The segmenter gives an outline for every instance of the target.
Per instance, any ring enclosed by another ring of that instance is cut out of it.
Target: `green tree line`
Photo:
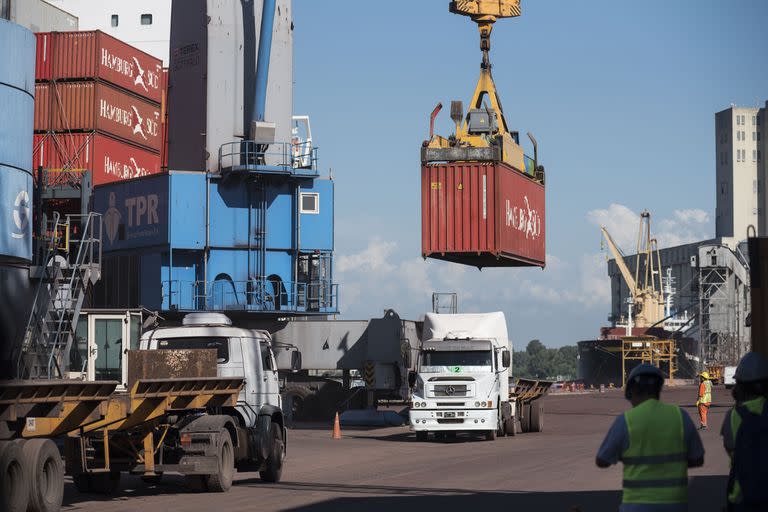
[[[547,348],[538,339],[530,340],[524,351],[514,351],[512,373],[514,377],[552,380],[560,378],[564,380],[575,380],[577,373],[577,346],[565,346],[558,348]]]

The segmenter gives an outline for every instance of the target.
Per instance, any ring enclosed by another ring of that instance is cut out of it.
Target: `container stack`
[[[153,57],[100,31],[37,33],[33,168],[42,167],[47,170],[48,186],[79,185],[83,173],[90,173],[94,186],[160,173],[163,143],[164,77],[161,60]]]

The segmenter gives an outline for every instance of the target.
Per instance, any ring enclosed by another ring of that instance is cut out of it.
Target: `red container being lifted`
[[[36,79],[40,81],[53,80],[98,79],[112,84],[156,103],[161,102],[162,86],[161,81],[162,61],[107,34],[100,31],[83,31],[81,32],[53,32],[36,34],[38,46],[36,68]]]
[[[48,170],[49,185],[55,185],[66,178],[64,174],[81,173],[89,170],[92,175],[92,184],[96,186],[160,173],[160,155],[117,140],[103,134],[92,133],[58,134],[35,134],[33,146],[33,168],[36,169],[40,166]]]
[[[479,267],[545,266],[545,190],[544,185],[502,163],[476,162],[455,162],[439,164],[426,164],[422,166],[422,256]]]
[[[88,82],[63,82],[43,84],[36,84],[35,119],[35,132],[101,131],[159,153],[162,144],[160,126],[161,116],[159,107],[143,99],[138,98],[101,82],[86,81]]]

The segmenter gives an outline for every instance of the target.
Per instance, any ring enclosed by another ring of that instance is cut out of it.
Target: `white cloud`
[[[592,210],[587,213],[587,219],[598,227],[605,227],[608,232],[621,249],[627,253],[633,252],[636,245],[639,215],[626,206],[614,203],[610,205],[607,209],[600,209]]]

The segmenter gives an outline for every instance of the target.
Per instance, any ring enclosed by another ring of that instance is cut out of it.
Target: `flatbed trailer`
[[[198,377],[192,378],[152,379],[137,380],[128,392],[115,392],[118,382],[50,381],[0,381],[0,470],[4,511],[56,512],[60,508],[63,495],[64,473],[71,475],[77,488],[83,492],[109,493],[115,490],[122,472],[138,473],[148,480],[157,479],[166,471],[176,471],[186,475],[197,490],[225,491],[231,486],[237,447],[248,449],[251,445],[225,411],[235,407],[244,383],[243,378]],[[66,464],[62,460],[56,440],[63,441]]]
[[[520,427],[522,432],[542,432],[544,424],[544,409],[542,404],[538,400],[546,396],[553,383],[550,381],[518,378],[514,386],[510,386],[510,402],[516,403],[517,415],[520,419]]]

